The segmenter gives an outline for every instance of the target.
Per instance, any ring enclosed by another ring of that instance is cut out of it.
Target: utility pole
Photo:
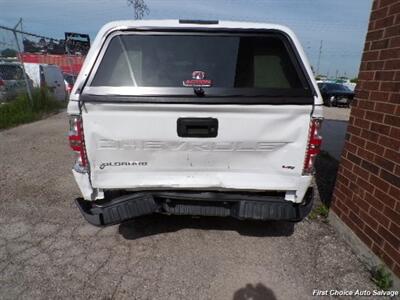
[[[20,25],[20,29],[23,33],[23,20],[21,17],[19,21]],[[22,40],[24,40],[23,34],[21,34]]]
[[[17,48],[18,52],[19,58],[21,61],[21,66],[23,71],[23,75],[26,87],[31,106],[33,106],[33,99],[31,90],[30,83],[26,74],[26,72],[22,57],[22,52],[20,47],[18,38],[17,33],[17,28],[21,23],[22,25],[22,18],[20,18],[20,19],[16,25],[13,29],[13,31],[12,31],[15,38]]]
[[[18,26],[20,26],[22,32],[22,19],[21,17],[16,25],[15,25],[14,29],[17,29]]]
[[[318,57],[317,68],[317,75],[321,74],[320,73],[320,62],[322,53],[323,41],[322,39],[320,42],[320,44]]]

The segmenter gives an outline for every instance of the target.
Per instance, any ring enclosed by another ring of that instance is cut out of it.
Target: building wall
[[[345,146],[341,158],[338,175],[333,197],[332,211],[396,274],[400,278],[400,0],[374,0],[359,73],[359,81],[356,88],[356,98],[352,106]]]

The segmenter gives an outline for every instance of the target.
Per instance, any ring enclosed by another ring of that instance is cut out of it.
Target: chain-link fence
[[[28,95],[29,99],[32,105],[32,92],[33,86],[31,81],[25,70],[23,62],[21,58],[22,51],[18,36],[20,30],[17,25],[15,28],[0,27],[0,49],[2,49],[0,53],[0,101],[4,102],[6,101],[10,101],[15,98],[18,94],[26,91]]]
[[[8,27],[0,26],[0,103],[11,101],[16,98],[18,94],[25,93],[27,94],[32,105],[32,92],[36,89],[45,88],[50,91],[56,100],[65,100],[71,90],[85,57],[90,45],[89,37],[85,35],[70,33],[65,34],[66,39],[58,39],[28,32],[22,28],[21,20],[14,28]]]

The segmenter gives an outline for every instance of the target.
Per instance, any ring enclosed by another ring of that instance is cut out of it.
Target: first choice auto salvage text
[[[328,290],[322,290],[314,289],[312,293],[313,296],[387,296],[392,297],[399,296],[399,293],[400,294],[398,290],[387,290],[389,291],[381,290],[334,290],[336,289]]]

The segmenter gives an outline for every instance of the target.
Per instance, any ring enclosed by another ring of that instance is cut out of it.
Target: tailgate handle
[[[217,137],[218,133],[218,119],[212,118],[179,118],[177,121],[177,132],[179,137],[185,137],[210,138]]]

